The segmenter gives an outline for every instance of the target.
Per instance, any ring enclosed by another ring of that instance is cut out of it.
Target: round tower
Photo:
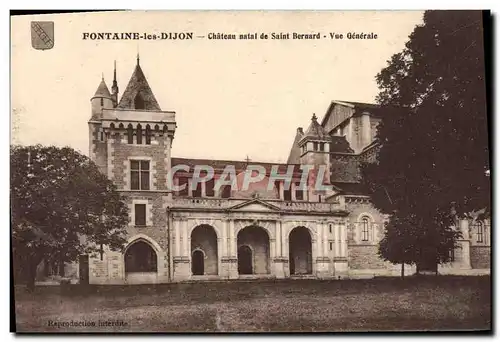
[[[113,108],[113,100],[108,88],[103,77],[98,87],[94,95],[91,99],[91,108],[92,112],[91,117],[92,120],[97,119],[102,119],[102,108]]]

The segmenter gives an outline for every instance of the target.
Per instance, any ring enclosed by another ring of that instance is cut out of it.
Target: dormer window
[[[137,109],[145,109],[145,104],[143,99],[141,95],[138,93],[135,98],[134,101],[134,108]]]

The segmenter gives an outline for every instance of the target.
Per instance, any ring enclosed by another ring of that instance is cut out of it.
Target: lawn
[[[304,332],[347,331],[484,330],[491,329],[490,276],[475,277],[433,276],[418,278],[385,278],[362,280],[340,280],[334,281],[303,280],[216,282],[169,284],[154,286],[119,286],[91,287],[84,295],[76,285],[64,291],[58,286],[37,287],[34,293],[27,293],[24,288],[15,288],[17,330],[21,332],[33,332],[37,331],[54,332],[66,331],[77,332],[255,332],[300,331]],[[70,324],[83,321],[87,326],[58,327],[53,324]],[[104,322],[109,326],[98,326]]]

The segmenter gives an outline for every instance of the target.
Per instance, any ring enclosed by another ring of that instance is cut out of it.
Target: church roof
[[[341,190],[341,191],[344,195],[359,196],[368,196],[369,192],[365,185],[361,183],[357,182],[332,182],[332,184],[336,187]]]
[[[317,118],[315,114],[314,113],[311,119],[311,123],[308,128],[304,135],[304,138],[308,137],[309,138],[323,140],[330,140],[331,138],[329,135],[322,126],[318,123]]]
[[[111,95],[107,86],[104,80],[104,78],[103,77],[94,95],[94,97],[106,97],[111,98]]]
[[[161,111],[160,107],[153,93],[141,68],[138,59],[137,64],[126,88],[117,107],[121,109],[137,109],[154,110]],[[141,108],[136,108],[136,97],[139,95],[141,103]]]
[[[247,165],[258,165],[263,166],[267,173],[269,173],[274,165],[278,165],[278,172],[283,174],[287,172],[288,165],[294,165],[294,174],[300,175],[302,171],[299,164],[272,163],[268,162],[251,161],[237,161],[225,160],[203,159],[184,158],[172,157],[171,162],[172,166],[179,165],[187,165],[193,167],[196,165],[205,165],[213,167],[216,170],[222,170],[228,165],[234,165],[236,172],[238,172],[246,169]]]
[[[354,153],[354,150],[350,147],[349,143],[346,139],[345,136],[332,136],[331,139],[332,139],[332,143],[330,145],[330,152],[343,153]]]

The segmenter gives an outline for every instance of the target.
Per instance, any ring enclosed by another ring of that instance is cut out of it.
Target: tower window
[[[102,108],[104,105],[104,99],[102,98],[100,98],[100,104]]]
[[[135,98],[134,101],[134,108],[137,109],[145,109],[145,104],[143,99],[139,93],[138,93]]]
[[[329,224],[329,233],[332,233],[332,224]]]
[[[127,134],[128,144],[133,144],[133,130],[132,125],[129,124],[127,130]]]
[[[142,128],[140,124],[138,126],[137,124],[136,136],[137,144],[142,144]]]
[[[104,140],[104,132],[102,131],[100,131],[100,141],[103,142]]]
[[[131,190],[150,190],[150,162],[142,160],[131,160],[130,163]]]
[[[145,141],[146,145],[150,145],[151,143],[151,130],[149,125],[146,126],[145,135]]]

